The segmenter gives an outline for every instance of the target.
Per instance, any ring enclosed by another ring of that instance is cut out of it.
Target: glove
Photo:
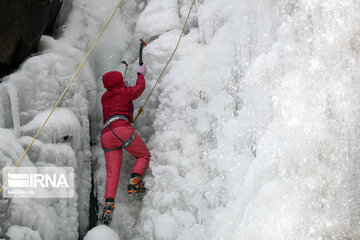
[[[145,76],[147,69],[146,71],[146,66],[144,63],[143,65],[139,67],[137,73],[139,73],[143,75],[144,76]]]

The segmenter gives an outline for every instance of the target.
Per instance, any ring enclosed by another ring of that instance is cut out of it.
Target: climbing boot
[[[142,176],[139,174],[134,173],[130,175],[132,176],[131,177],[128,186],[128,194],[136,194],[136,195],[145,193],[146,189],[144,185],[145,185],[145,182],[142,181]]]
[[[114,201],[106,201],[105,204],[102,217],[102,224],[109,226],[112,220],[113,213],[114,209]]]

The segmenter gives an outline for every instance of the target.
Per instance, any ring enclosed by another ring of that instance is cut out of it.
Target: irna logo
[[[36,187],[48,188],[50,187],[55,188],[64,187],[69,188],[69,185],[66,177],[65,174],[51,174],[53,175],[47,174],[17,174],[15,173],[13,174],[9,172],[8,175],[8,181],[9,187],[13,187],[38,188]]]
[[[4,197],[9,198],[70,198],[74,197],[74,169],[69,167],[41,167],[37,168],[33,167],[20,167],[16,169],[7,167],[3,169],[3,181],[8,183],[4,189]]]

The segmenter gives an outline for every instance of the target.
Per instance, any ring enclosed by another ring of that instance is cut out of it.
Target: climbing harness
[[[127,140],[124,141],[118,136],[116,134],[113,130],[111,126],[111,123],[120,119],[125,120],[129,122],[128,118],[126,116],[122,115],[112,115],[114,116],[110,116],[105,122],[104,127],[101,134],[101,144],[104,150],[104,152],[107,152],[115,150],[125,149],[129,147],[134,140],[136,136],[136,132],[134,131]],[[123,143],[121,147],[117,148],[105,148],[105,147],[102,140],[102,136],[103,132],[107,126],[108,126],[113,135],[121,142]]]
[[[176,46],[169,59],[159,76],[155,84],[151,90],[143,105],[139,108],[138,112],[133,122],[135,123],[140,115],[143,114],[144,114],[144,108],[149,99],[152,94],[158,83],[161,79],[171,61],[175,54],[179,46],[184,33],[190,16],[192,10],[195,4],[195,0],[193,0],[193,1],[190,8],[185,22],[181,33]]]
[[[15,173],[16,169],[20,164],[33,144],[44,127],[52,115],[55,110],[58,106],[66,93],[70,87],[70,86],[80,71],[90,55],[102,36],[105,31],[108,27],[113,18],[120,7],[123,1],[124,0],[120,0],[120,2],[119,3],[110,17],[102,30],[92,46],[83,60],[75,73],[56,103],[44,122],[40,128],[37,132],[28,146],[12,171],[12,173]],[[0,193],[1,193],[8,182],[8,177],[0,189]]]
[[[102,138],[103,132],[104,130],[102,131],[101,136],[101,144],[103,148],[104,152],[107,152],[116,150],[125,149],[129,147],[134,140],[136,136],[136,132],[134,131],[127,140],[124,141],[118,136],[116,134],[113,130],[111,126],[111,124],[108,124],[109,128],[112,133],[119,141],[123,143],[121,147],[115,148],[106,148],[103,143]]]
[[[125,120],[129,122],[129,120],[127,116],[123,115],[113,115],[111,116],[105,121],[103,129],[104,129],[111,123],[115,121],[120,119]]]

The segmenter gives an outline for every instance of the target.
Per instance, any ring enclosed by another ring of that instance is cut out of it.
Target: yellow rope
[[[107,22],[105,26],[92,46],[85,57],[75,73],[63,92],[51,111],[47,117],[45,121],[35,135],[25,151],[18,162],[17,163],[12,172],[13,173],[14,173],[16,169],[20,164],[33,144],[36,139],[42,130],[61,101],[68,90],[73,81],[80,71],[93,50],[99,41],[109,24],[120,7],[123,1],[123,0],[120,1],[120,2]],[[8,177],[5,182],[3,184],[0,190],[0,194],[2,192],[8,181]]]
[[[162,77],[167,68],[175,54],[178,48],[182,38],[188,22],[191,12],[195,3],[195,0],[193,0],[192,4],[190,8],[185,22],[181,33],[176,46],[168,61],[157,80],[155,84],[150,92],[143,105],[139,109],[137,114],[133,122],[135,123],[140,115],[144,113],[144,108],[149,99],[152,94],[158,83]]]

